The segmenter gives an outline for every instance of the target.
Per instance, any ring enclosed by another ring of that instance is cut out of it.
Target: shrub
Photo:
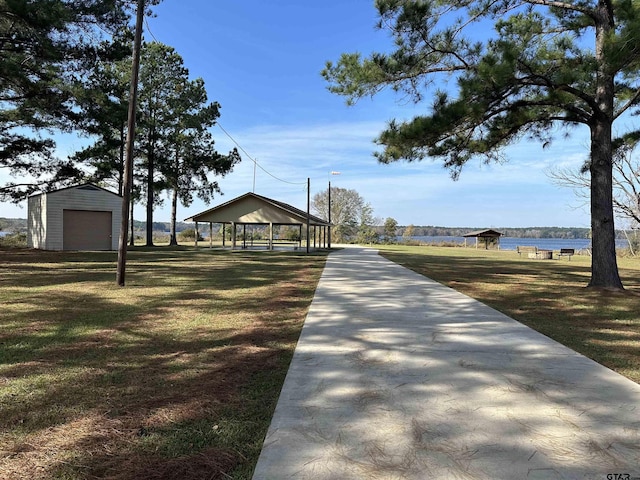
[[[617,254],[623,257],[636,256],[640,256],[640,231],[635,230],[625,236],[629,244],[628,247],[617,249]]]
[[[193,229],[187,229],[182,231],[178,233],[178,236],[179,240],[184,241],[194,241],[195,239],[195,229],[191,228]],[[200,241],[204,240],[204,239],[199,231],[198,234],[198,241]]]
[[[152,235],[152,239],[154,243],[154,244],[159,243],[168,243],[170,238],[169,234],[167,233],[162,232],[154,231]],[[146,235],[145,238],[146,240]]]
[[[27,233],[12,233],[5,236],[0,237],[0,247],[17,248],[23,248],[27,247]]]
[[[411,239],[404,239],[404,237],[402,243],[403,245],[412,246],[421,246],[425,244],[419,240]]]
[[[281,227],[280,231],[280,235],[279,235],[281,239],[291,241],[300,241],[300,232],[298,228],[288,227]]]

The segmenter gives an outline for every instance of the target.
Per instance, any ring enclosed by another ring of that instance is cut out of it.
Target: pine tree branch
[[[578,12],[588,16],[595,19],[595,12],[588,8],[566,2],[549,0],[524,0],[524,3],[537,5],[549,7]]]
[[[640,99],[640,87],[639,87],[632,96],[613,116],[614,120],[618,118],[630,108],[634,106]]]

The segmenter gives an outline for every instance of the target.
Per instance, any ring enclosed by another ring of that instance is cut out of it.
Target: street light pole
[[[328,221],[329,225],[328,228],[327,243],[328,249],[331,249],[331,183],[329,179],[328,186]],[[340,175],[341,173],[342,172],[332,171],[331,170],[330,175]]]

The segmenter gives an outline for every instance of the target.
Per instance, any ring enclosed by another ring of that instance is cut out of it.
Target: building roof
[[[34,197],[45,194],[48,195],[74,189],[85,190],[102,191],[108,193],[117,197],[122,198],[121,196],[116,193],[91,183],[84,183],[86,184],[75,185],[62,188],[55,190],[41,192],[32,194],[30,197]]]
[[[280,201],[249,192],[222,204],[187,218],[186,222],[236,223],[243,224],[270,224],[295,225],[307,223],[307,212]],[[329,226],[329,222],[313,215],[309,215],[310,224],[318,226]]]
[[[483,230],[474,231],[463,235],[463,237],[498,237],[504,234],[502,234],[502,233],[492,229],[485,229]]]

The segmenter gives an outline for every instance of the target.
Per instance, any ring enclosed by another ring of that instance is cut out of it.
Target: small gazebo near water
[[[502,233],[492,229],[485,229],[483,230],[474,231],[463,235],[465,242],[465,248],[467,245],[467,238],[475,238],[475,247],[478,248],[480,244],[483,244],[485,249],[493,248],[495,245],[495,248],[500,249],[500,238],[503,234]]]
[[[196,247],[197,243],[199,225],[203,223],[209,224],[210,247],[213,234],[213,224],[221,224],[223,248],[226,248],[225,237],[225,230],[228,226],[231,231],[231,249],[257,248],[261,247],[271,250],[288,246],[297,249],[302,247],[303,229],[307,228],[309,238],[306,248],[330,248],[330,223],[309,213],[285,203],[253,193],[247,193],[222,204],[188,218],[184,222],[195,222],[196,238]],[[298,240],[294,242],[281,241],[274,237],[274,229],[278,226],[291,226],[299,230]],[[247,226],[262,226],[267,227],[267,239],[259,242],[247,237]]]

